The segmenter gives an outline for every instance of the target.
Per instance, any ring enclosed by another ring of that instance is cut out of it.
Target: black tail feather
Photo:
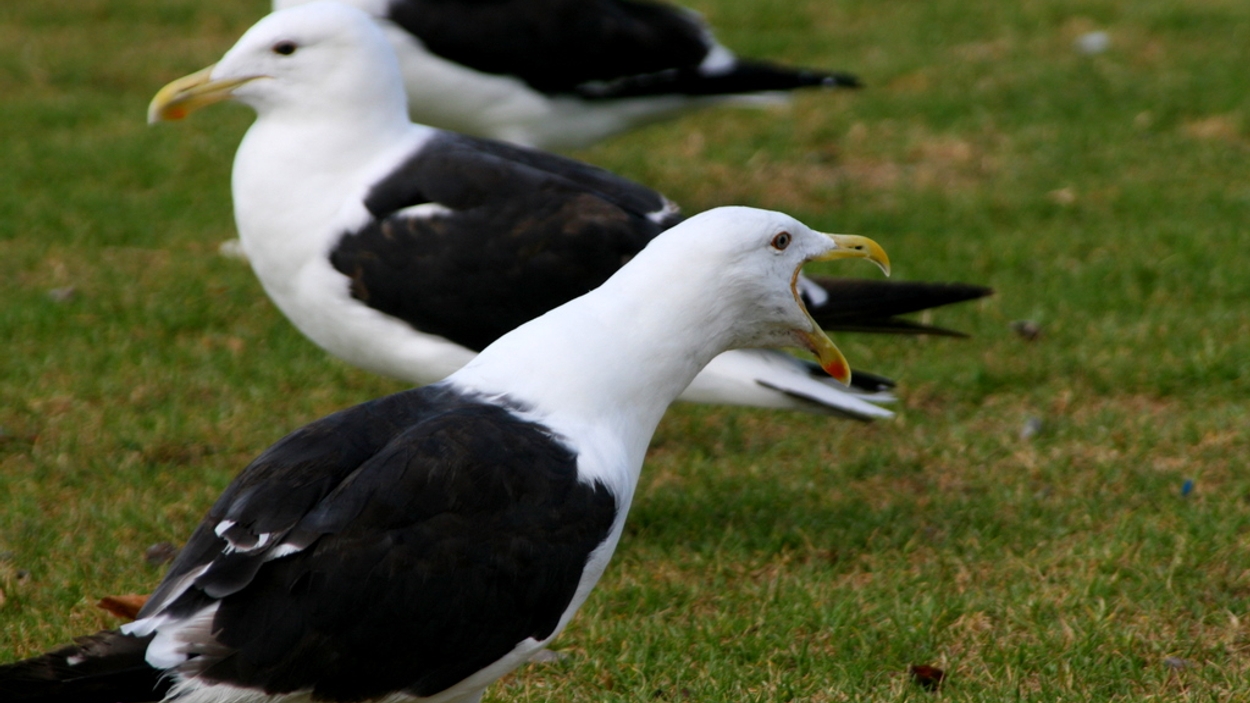
[[[116,631],[104,631],[93,635],[80,638],[75,643],[40,656],[0,666],[0,701],[7,703],[137,703],[162,700],[172,683],[144,661],[144,654],[151,637],[140,638],[124,635]]]
[[[852,377],[850,383],[850,387],[863,391],[872,393],[888,391],[896,387],[896,383],[893,379],[877,374],[856,369],[852,371]],[[817,366],[817,369],[824,373],[822,369]]]
[[[898,317],[897,316],[988,296],[994,292],[990,287],[960,283],[893,281],[817,277],[811,279],[829,293],[829,300],[823,305],[808,304],[809,311],[817,323],[825,330],[918,335],[920,334],[965,337],[964,333]]]
[[[590,100],[632,98],[665,95],[707,96],[732,95],[787,91],[805,88],[860,88],[862,84],[859,78],[849,73],[822,71],[788,67],[761,61],[740,60],[729,70],[717,73],[706,73],[696,68],[671,69],[648,74],[629,76],[609,81],[586,83],[575,88],[579,97]]]

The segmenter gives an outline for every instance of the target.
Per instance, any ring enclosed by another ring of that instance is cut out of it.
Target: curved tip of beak
[[[147,120],[149,124],[165,121],[174,121],[183,119],[193,112],[208,105],[230,99],[235,88],[260,76],[255,76],[235,79],[213,80],[211,76],[216,64],[171,82],[159,90],[148,106]]]
[[[194,103],[195,96],[203,92],[203,86],[210,84],[213,66],[211,65],[199,71],[172,81],[160,89],[148,105],[147,120],[149,125],[164,121],[181,120],[197,107]]]
[[[849,385],[851,378],[851,369],[846,359],[829,337],[813,322],[812,330],[800,334],[806,347],[816,355],[821,366],[829,375],[844,385]]]
[[[835,234],[825,234],[834,242],[835,247],[824,254],[816,257],[812,260],[824,261],[848,258],[860,258],[867,259],[878,265],[886,276],[890,276],[890,264],[888,256],[883,248],[872,239],[857,235]]]

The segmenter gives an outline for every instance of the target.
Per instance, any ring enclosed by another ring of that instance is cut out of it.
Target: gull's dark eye
[[[771,246],[775,249],[779,251],[786,249],[790,244],[792,237],[789,233],[783,231],[774,236],[771,242]]]
[[[294,53],[298,47],[295,42],[283,40],[278,42],[273,45],[272,50],[275,53],[281,55],[290,55]]]

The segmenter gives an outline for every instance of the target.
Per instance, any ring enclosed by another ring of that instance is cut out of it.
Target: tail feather
[[[864,393],[873,394],[890,392],[897,384],[893,379],[877,374],[857,369],[853,369],[850,386]],[[812,375],[818,378],[826,377],[827,373],[816,364],[812,363],[813,370]]]
[[[151,637],[140,638],[124,635],[116,631],[105,631],[80,638],[73,644],[36,657],[0,666],[0,701],[7,703],[138,703],[163,699],[172,682],[145,662],[144,654]]]
[[[589,100],[634,98],[667,95],[703,96],[721,96],[779,92],[807,88],[860,88],[862,84],[859,78],[849,73],[831,72],[789,67],[765,62],[738,59],[727,71],[707,72],[697,68],[672,69],[646,74],[628,76],[612,80],[586,83],[575,88],[579,97]]]
[[[807,296],[808,309],[817,323],[826,330],[920,335],[918,334],[964,337],[965,333],[898,317],[897,316],[988,296],[994,292],[990,287],[962,283],[895,281],[814,277],[810,281],[826,291],[827,299],[822,302],[813,301]]]

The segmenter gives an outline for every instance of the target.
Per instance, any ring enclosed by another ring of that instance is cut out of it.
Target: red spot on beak
[[[840,361],[835,361],[825,368],[828,373],[836,379],[844,383],[849,383],[851,373],[849,368],[845,364]]]

